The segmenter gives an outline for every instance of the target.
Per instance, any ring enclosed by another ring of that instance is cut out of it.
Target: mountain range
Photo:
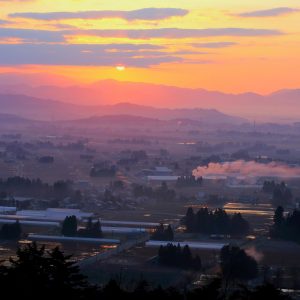
[[[81,85],[77,84],[71,84],[67,79],[63,78],[51,79],[43,77],[39,81],[37,76],[32,76],[29,78],[22,80],[12,74],[0,74],[0,94],[15,94],[28,96],[43,99],[50,99],[79,106],[104,107],[120,103],[127,103],[157,108],[188,109],[204,109],[217,110],[226,114],[259,121],[270,122],[294,122],[300,120],[300,89],[288,90],[283,90],[267,95],[261,95],[256,93],[228,94],[215,91],[209,91],[202,89],[193,89],[145,83],[122,82],[113,80],[105,80],[90,84]],[[58,85],[60,81],[64,84]],[[19,80],[12,80],[16,77]]]
[[[12,115],[32,120],[49,121],[75,120],[79,123],[80,119],[92,121],[94,117],[117,116],[123,115],[162,120],[193,120],[205,124],[241,124],[247,122],[245,119],[225,114],[216,110],[204,109],[169,109],[157,108],[127,103],[121,103],[113,105],[106,105],[92,106],[78,105],[52,100],[48,100],[22,95],[0,94],[0,100],[1,114]]]

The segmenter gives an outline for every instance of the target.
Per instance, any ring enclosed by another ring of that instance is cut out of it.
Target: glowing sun
[[[123,65],[118,65],[117,67],[116,65],[116,70],[119,71],[124,71],[125,70],[125,66]]]

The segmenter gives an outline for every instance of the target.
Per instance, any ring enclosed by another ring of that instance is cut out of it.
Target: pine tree
[[[76,216],[67,216],[64,221],[62,226],[62,230],[61,231],[64,236],[76,236],[77,234],[77,220]]]

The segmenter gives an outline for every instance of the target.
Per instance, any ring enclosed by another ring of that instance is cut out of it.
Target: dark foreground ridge
[[[2,262],[0,268],[0,286],[2,295],[9,295],[13,299],[53,299],[58,296],[61,299],[173,299],[187,299],[191,300],[196,299],[210,300],[219,299],[243,300],[262,299],[291,299],[273,286],[267,283],[261,286],[251,288],[244,284],[240,284],[230,283],[222,277],[217,278],[204,287],[198,288],[187,287],[181,290],[171,287],[164,289],[160,287],[152,287],[145,281],[137,282],[134,288],[129,289],[123,286],[121,280],[111,280],[104,286],[96,286],[89,283],[87,277],[82,274],[78,266],[71,260],[71,256],[66,256],[59,248],[55,248],[48,252],[43,247],[39,247],[34,243],[19,249],[16,254],[16,258],[10,258],[9,262]]]

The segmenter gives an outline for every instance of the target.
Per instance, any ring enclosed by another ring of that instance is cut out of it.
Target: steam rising
[[[249,161],[239,160],[234,162],[214,163],[209,163],[208,166],[203,166],[199,167],[193,171],[193,175],[197,177],[212,175],[237,176],[260,177],[277,177],[281,178],[288,177],[286,178],[300,177],[300,167],[292,167],[282,163],[275,162],[271,162],[266,164],[258,163],[254,161]]]
[[[245,251],[247,254],[248,255],[255,259],[258,263],[261,262],[264,256],[262,252],[258,252],[255,247],[251,247],[245,250]]]

